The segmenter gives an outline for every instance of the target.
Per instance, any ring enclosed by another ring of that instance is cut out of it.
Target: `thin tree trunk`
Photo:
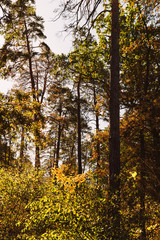
[[[53,156],[52,167],[55,167],[56,165],[56,155],[57,147],[57,143],[55,139],[54,147]]]
[[[29,39],[28,35],[28,31],[27,26],[25,20],[24,21],[24,22],[26,34],[27,49],[28,53],[29,69],[31,84],[33,97],[35,101],[36,100],[35,89],[35,84],[33,72],[32,65],[32,57],[31,52]]]
[[[154,157],[153,155],[155,162],[154,167],[157,173],[159,167],[159,163],[160,149],[159,133],[159,130],[155,128],[157,127],[154,127],[153,127],[152,129],[152,133],[153,143]],[[159,175],[160,177],[160,172]],[[154,122],[153,125],[154,126]]]
[[[62,127],[61,129],[61,124],[59,121],[58,130],[58,136],[57,145],[56,160],[56,168],[58,168],[59,156],[60,147],[61,133]],[[59,110],[59,115],[61,118],[62,110],[62,104],[60,101]]]
[[[6,166],[7,164],[7,140],[4,145],[5,147],[5,159],[4,160]]]
[[[34,117],[35,130],[34,134],[35,142],[35,168],[40,168],[40,151],[39,142],[40,144],[39,140],[40,136],[39,136],[38,121],[38,117],[36,113]]]
[[[119,212],[120,208],[120,181],[119,177],[120,173],[120,142],[119,119],[119,4],[118,0],[111,0],[112,8],[111,12],[112,16],[112,20],[111,41],[111,71],[110,94],[110,104],[109,108],[110,116],[110,130],[109,149],[110,153],[109,160],[109,173],[110,197],[113,204],[110,210],[111,225],[112,231],[112,239],[117,240],[121,239],[120,226],[120,216]]]
[[[141,129],[140,134],[140,150],[141,154],[140,171],[140,218],[141,234],[141,238],[142,240],[146,240],[146,236],[145,219],[145,146],[144,133],[143,129]]]
[[[20,158],[19,156],[20,162],[19,164],[20,166],[21,169],[23,165],[24,153],[24,128],[22,125],[21,132],[21,137],[20,150]]]
[[[99,161],[100,163],[100,144],[98,139],[97,141],[97,145],[96,143],[97,147],[96,145],[97,151],[97,168],[101,167],[100,166]],[[96,121],[96,135],[99,131],[99,118],[98,113],[99,112],[95,111]],[[94,105],[96,109],[96,107],[97,102],[96,95],[95,82],[93,87],[94,95]]]
[[[60,145],[61,131],[61,125],[59,122],[58,129],[58,136],[57,145],[56,158],[56,168],[58,168],[59,157]]]
[[[81,77],[80,77],[78,82],[77,89],[77,98],[78,96],[77,103],[77,113],[78,129],[78,174],[82,174],[82,169],[81,154],[81,112],[80,97],[80,91]]]
[[[9,137],[9,141],[8,152],[8,167],[11,163],[11,147],[12,139],[13,138]]]

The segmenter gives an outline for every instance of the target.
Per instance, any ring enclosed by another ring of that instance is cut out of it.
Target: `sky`
[[[60,4],[61,0],[36,0],[36,5],[37,13],[38,15],[43,17],[44,21],[45,32],[44,32],[47,38],[45,41],[49,46],[54,53],[58,54],[63,53],[67,53],[71,50],[72,46],[72,36],[67,33],[63,31],[65,22],[61,19],[60,19],[55,22],[54,23],[53,19],[55,15],[54,10],[56,10]],[[8,89],[9,91],[13,85],[12,81],[1,80],[0,78],[0,92],[7,93]],[[0,46],[2,46],[3,40],[1,36],[0,37]]]

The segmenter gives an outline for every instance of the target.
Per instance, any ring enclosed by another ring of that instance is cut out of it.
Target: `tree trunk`
[[[40,144],[39,137],[40,139],[39,132],[38,121],[38,117],[37,112],[34,117],[35,130],[34,134],[35,142],[35,168],[40,168],[40,149],[39,142]]]
[[[81,77],[80,77],[78,82],[77,89],[77,113],[78,129],[78,174],[82,174],[82,169],[81,154],[81,112],[80,97],[80,91]]]
[[[159,169],[159,164],[160,148],[159,133],[160,130],[158,129],[156,129],[155,125],[154,127],[154,122],[153,124],[152,131],[153,145],[154,155],[153,153],[154,163],[154,170],[157,174],[157,175],[160,180],[160,173],[158,169]],[[154,117],[153,118],[154,120]]]
[[[8,165],[11,164],[11,150],[12,138],[10,136],[9,140],[9,144],[8,153]]]
[[[58,136],[57,145],[56,160],[56,168],[58,168],[59,155],[60,147],[61,133],[61,129],[62,131],[61,127],[61,123],[59,121],[58,128]],[[59,110],[59,115],[61,118],[62,110],[62,104],[60,101]]]
[[[111,71],[110,94],[110,104],[109,108],[110,116],[110,128],[109,151],[110,154],[109,159],[109,177],[110,193],[110,197],[113,204],[110,210],[111,225],[112,231],[112,239],[117,240],[121,239],[120,228],[120,216],[119,212],[120,208],[120,181],[119,177],[120,171],[120,142],[119,119],[119,4],[118,0],[112,0],[112,8],[111,12],[112,16],[112,20],[111,41]]]
[[[4,162],[6,166],[7,164],[7,140],[4,145],[5,149],[5,155]]]
[[[22,125],[21,133],[21,137],[20,150],[20,155],[19,160],[20,158],[20,164],[19,162],[20,170],[23,166],[24,152],[24,128]]]
[[[97,149],[97,168],[101,167],[100,166],[99,161],[100,163],[100,144],[98,139],[97,141],[96,147]],[[95,111],[96,121],[96,135],[99,131],[99,118],[98,113],[99,112]],[[97,100],[96,97],[96,93],[95,82],[93,86],[94,96],[94,105],[96,109]]]
[[[40,150],[39,146],[36,145],[35,152],[35,168],[40,168]]]
[[[145,147],[144,130],[145,122],[146,121],[142,120],[142,127],[140,131],[140,154],[141,158],[140,167],[140,205],[140,217],[141,235],[141,240],[146,240],[145,217],[145,177],[145,167],[146,169],[145,162]],[[140,104],[143,109],[144,115],[147,110],[146,108],[147,104],[148,101],[146,96],[149,82],[149,70],[150,64],[149,60],[150,52],[150,46],[147,50],[146,59],[146,75],[144,81],[144,88],[142,100],[141,104]],[[149,42],[148,32],[147,30],[147,38]]]
[[[29,71],[31,83],[32,92],[33,96],[33,99],[36,100],[35,91],[35,83],[33,74],[32,63],[32,57],[31,52],[29,39],[28,35],[28,31],[27,26],[25,20],[24,21],[26,36],[27,47],[28,55],[29,67]]]
[[[141,240],[146,240],[146,236],[145,223],[145,146],[144,133],[143,129],[141,129],[140,134],[140,153],[141,157],[140,168],[140,219],[141,235]]]

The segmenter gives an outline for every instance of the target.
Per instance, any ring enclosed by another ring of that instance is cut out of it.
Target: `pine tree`
[[[4,47],[3,45],[2,50],[2,56],[7,57],[7,61],[3,69],[3,76],[8,77],[10,76],[16,80],[21,80],[21,88],[32,91],[33,101],[35,104],[35,111],[34,118],[35,128],[34,132],[35,140],[35,167],[40,168],[40,138],[41,106],[44,98],[44,94],[46,90],[46,84],[49,73],[50,63],[49,57],[50,51],[47,45],[41,42],[45,37],[43,33],[44,28],[43,25],[43,19],[36,15],[35,8],[35,1],[22,1],[18,0],[10,6],[11,19],[9,22],[5,21],[1,31],[5,39]],[[37,42],[40,41],[40,44]]]

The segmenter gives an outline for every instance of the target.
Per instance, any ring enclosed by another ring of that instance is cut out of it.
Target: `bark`
[[[51,167],[55,167],[56,165],[56,156],[57,146],[57,142],[55,141],[54,145],[53,156],[51,164]]]
[[[154,166],[156,171],[157,169],[158,171],[159,165],[159,161],[160,151],[160,147],[159,134],[159,130],[156,129],[156,127],[154,127],[152,129],[153,147],[154,153],[155,166]],[[154,122],[153,125],[154,126]],[[153,118],[154,120],[154,117]]]
[[[152,131],[153,145],[153,171],[154,177],[156,180],[156,185],[155,182],[153,187],[154,195],[157,198],[155,199],[160,199],[160,166],[159,162],[160,162],[159,158],[160,154],[160,145],[159,132],[160,130],[155,127],[153,127]],[[154,124],[153,122],[152,126],[154,126]],[[153,118],[154,120],[154,117]]]
[[[80,97],[80,91],[81,77],[80,77],[78,82],[77,89],[77,113],[78,129],[78,174],[82,174],[82,167],[81,152],[81,112]]]
[[[61,123],[59,121],[58,128],[58,136],[57,145],[56,160],[56,168],[58,168],[59,156],[60,147],[61,135],[61,131],[62,131],[61,127]],[[59,115],[61,118],[62,110],[62,104],[60,101],[59,110]]]
[[[120,171],[120,142],[119,119],[119,4],[118,0],[112,0],[112,7],[111,11],[112,17],[111,43],[111,71],[110,94],[110,102],[109,106],[110,118],[110,130],[109,149],[110,153],[109,160],[109,177],[110,193],[110,197],[113,204],[110,210],[111,225],[112,231],[112,239],[116,240],[121,239],[120,234],[120,216],[119,212],[120,206],[120,181],[119,177]]]
[[[40,150],[39,146],[36,146],[35,151],[35,168],[40,168]]]
[[[21,134],[21,138],[20,151],[20,162],[19,165],[20,163],[20,167],[21,169],[23,165],[24,153],[24,128],[22,125],[22,129],[21,132],[22,130]]]
[[[4,161],[7,166],[7,143],[6,141],[4,147],[5,145],[5,157]]]
[[[145,144],[144,131],[145,121],[142,121],[142,127],[140,131],[140,154],[141,158],[140,167],[140,218],[141,234],[141,238],[142,240],[146,240],[146,231],[145,224],[146,226],[145,219],[145,193],[146,189],[145,188],[145,167],[146,169],[145,160],[145,153],[146,149],[145,148]],[[144,107],[143,111],[145,115],[146,110],[147,111],[146,107],[147,107],[148,100],[146,94],[147,96],[147,92],[149,83],[149,70],[150,64],[149,60],[150,52],[150,48],[147,49],[146,58],[146,75],[144,81],[144,87],[143,96],[141,104],[141,107]],[[147,32],[147,38],[149,42],[148,34],[148,30]]]
[[[100,166],[99,162],[100,164],[100,144],[98,140],[97,141],[97,147],[96,145],[97,151],[97,168],[101,167]],[[99,118],[98,113],[99,112],[95,111],[96,121],[96,135],[99,131]],[[95,82],[93,87],[94,95],[94,105],[96,109],[97,102],[96,97],[96,95]]]
[[[36,113],[34,117],[35,129],[34,137],[35,139],[35,168],[40,168],[40,153],[39,140],[39,136],[38,121],[38,117]]]
[[[34,100],[36,100],[35,91],[35,84],[33,72],[32,65],[32,57],[31,52],[29,39],[27,26],[25,21],[24,19],[24,23],[26,35],[27,49],[28,53],[29,69],[31,84],[33,96]]]
[[[141,238],[142,240],[146,240],[145,219],[145,146],[144,133],[143,129],[141,129],[140,134],[140,148],[141,154],[140,171],[140,220],[141,234]]]
[[[12,138],[10,136],[9,140],[9,144],[8,153],[8,166],[11,162],[11,148],[12,142]]]

